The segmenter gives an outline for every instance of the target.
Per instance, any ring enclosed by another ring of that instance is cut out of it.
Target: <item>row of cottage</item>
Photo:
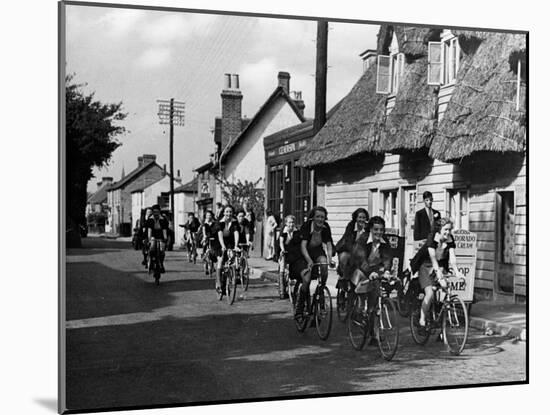
[[[523,34],[382,25],[378,33],[377,48],[361,53],[364,72],[351,91],[326,114],[326,122],[320,129],[313,120],[304,118],[304,104],[300,92],[290,90],[290,73],[279,72],[275,89],[251,119],[243,118],[241,110],[242,98],[238,75],[227,74],[221,95],[222,115],[215,118],[214,141],[215,150],[209,161],[196,169],[196,198],[188,210],[202,212],[223,199],[220,180],[252,182],[264,191],[265,207],[281,217],[292,213],[301,225],[312,205],[326,206],[335,238],[339,238],[356,207],[366,207],[370,214],[384,217],[388,227],[405,238],[407,257],[413,249],[414,212],[422,207],[422,193],[428,189],[434,196],[434,208],[455,219],[456,228],[469,230],[477,235],[476,297],[501,301],[522,302],[526,299],[527,269],[526,132],[527,124],[526,101],[527,86],[526,65],[527,35]]]
[[[120,181],[113,183],[113,177],[104,177],[98,182],[96,191],[88,198],[86,215],[88,220],[89,231],[95,233],[107,233],[124,236],[131,235],[133,228],[143,219],[144,209],[158,203],[164,214],[170,216],[170,175],[166,170],[166,166],[161,167],[156,160],[156,155],[150,154],[145,154],[137,158],[137,167],[128,174],[122,173]],[[182,185],[179,171],[174,179],[175,185],[174,191],[175,219],[175,241],[180,242],[183,237],[183,228],[178,225],[184,224],[187,219],[187,212],[195,212],[195,204],[197,184],[196,179]]]

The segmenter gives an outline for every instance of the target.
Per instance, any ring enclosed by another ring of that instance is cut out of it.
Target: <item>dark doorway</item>
[[[495,272],[497,293],[506,294],[513,294],[514,290],[514,257],[515,235],[515,200],[513,191],[501,191],[496,193],[496,249]]]

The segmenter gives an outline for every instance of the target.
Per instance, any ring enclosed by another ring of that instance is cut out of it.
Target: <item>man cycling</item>
[[[143,238],[142,245],[142,249],[143,259],[142,264],[147,268],[147,263],[149,247],[148,243],[149,239],[148,236],[147,221],[152,214],[152,208],[147,208],[144,215],[143,219],[141,222],[140,226],[142,226],[141,233]]]
[[[165,273],[164,264],[164,260],[166,244],[168,237],[168,221],[165,217],[161,215],[161,211],[160,206],[157,204],[152,207],[152,216],[147,220],[146,224],[148,239],[150,243],[150,255],[152,254],[156,255],[158,252],[158,256],[160,263],[160,272]]]
[[[186,230],[186,245],[190,263],[192,261],[191,254],[194,247],[196,250],[197,242],[197,235],[198,231],[201,226],[200,222],[195,216],[194,212],[188,212],[188,219],[185,225],[183,225]]]

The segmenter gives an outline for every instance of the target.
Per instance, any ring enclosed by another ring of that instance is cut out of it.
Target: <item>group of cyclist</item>
[[[221,285],[221,271],[224,264],[228,257],[228,250],[240,251],[242,248],[247,254],[252,244],[252,222],[246,218],[247,214],[244,209],[240,209],[235,213],[235,209],[229,205],[225,205],[218,213],[217,220],[215,214],[210,210],[206,210],[204,220],[198,232],[197,238],[201,240],[201,245],[205,248],[203,252],[211,257],[204,259],[209,259],[215,265],[216,273],[216,277],[215,288],[218,293],[224,294],[225,287]]]
[[[379,278],[389,278],[392,274],[392,258],[390,246],[384,237],[385,231],[385,220],[379,216],[370,217],[366,209],[358,208],[354,212],[341,238],[334,247],[330,227],[327,221],[327,210],[323,207],[319,206],[312,209],[308,219],[298,231],[295,225],[295,216],[287,215],[279,239],[280,248],[289,267],[289,277],[301,281],[304,294],[309,293],[309,287],[312,276],[311,269],[314,263],[333,265],[332,256],[337,253],[339,279],[337,285],[345,290],[366,294],[367,310],[375,305]],[[411,261],[412,273],[417,273],[420,286],[424,294],[419,324],[422,329],[426,326],[428,311],[434,295],[433,285],[437,282],[445,289],[446,283],[444,275],[451,270],[456,276],[460,275],[456,262],[454,239],[452,235],[453,223],[450,218],[441,217],[439,213],[431,208],[433,198],[431,192],[424,192],[423,197],[426,208],[416,213],[422,232],[416,235],[418,250]],[[324,284],[328,274],[328,267],[321,267],[319,274]],[[298,301],[296,308],[296,317],[300,318],[304,308],[303,302]],[[426,226],[422,225],[422,216],[426,216]]]
[[[328,266],[334,266],[333,256],[338,255],[338,287],[360,293],[365,293],[369,307],[375,304],[377,280],[381,277],[390,278],[392,261],[389,245],[385,239],[385,220],[379,216],[369,217],[367,209],[359,208],[354,211],[341,239],[334,245],[326,208],[318,206],[312,209],[306,222],[298,230],[294,215],[286,215],[279,239],[279,245],[283,256],[289,267],[289,277],[302,283],[303,295],[297,296],[296,317],[300,317],[304,309],[303,299],[309,294],[311,280],[320,277],[324,284],[328,276]],[[455,245],[452,233],[453,223],[451,219],[443,217],[431,207],[433,199],[430,191],[423,194],[425,209],[418,211],[415,220],[415,237],[419,249],[411,261],[411,270],[418,275],[418,280],[424,295],[419,323],[422,328],[426,325],[426,318],[434,293],[432,286],[436,282],[445,287],[444,274],[451,269],[456,276],[460,274],[456,264]],[[227,258],[227,251],[244,249],[248,252],[252,244],[253,222],[247,219],[251,215],[244,209],[237,211],[231,206],[218,206],[216,216],[212,210],[207,210],[202,223],[190,213],[185,229],[204,247],[216,269],[215,290],[222,294],[224,289],[221,283],[221,270]],[[168,219],[161,214],[159,204],[146,209],[142,232],[144,236],[142,265],[149,266],[148,257],[159,254],[161,273],[165,272],[164,267],[165,248],[168,236]],[[311,272],[314,264],[326,264],[315,273]]]

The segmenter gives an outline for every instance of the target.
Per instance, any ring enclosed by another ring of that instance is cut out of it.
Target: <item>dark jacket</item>
[[[362,234],[359,238],[353,245],[352,254],[352,265],[354,269],[360,269],[367,277],[372,272],[382,273],[385,271],[390,271],[392,262],[391,249],[389,245],[384,241],[380,244],[379,251],[379,257],[377,263],[369,263],[368,260],[372,250],[372,242],[369,243],[368,234]]]
[[[351,252],[357,237],[357,231],[355,230],[356,222],[352,220],[347,225],[343,235],[336,245],[335,249],[338,254],[345,252]]]
[[[415,241],[427,239],[432,229],[426,210],[424,208],[416,212],[415,216],[414,227],[414,234],[413,236]],[[432,208],[434,222],[441,218],[440,212]]]

